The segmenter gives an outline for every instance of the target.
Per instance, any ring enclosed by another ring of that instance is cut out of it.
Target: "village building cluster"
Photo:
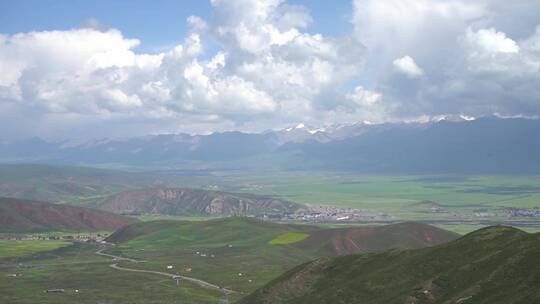
[[[54,235],[32,234],[0,234],[0,240],[33,240],[37,241],[56,240],[60,240],[82,242],[88,242],[104,244],[107,243],[105,240],[108,235],[106,234],[90,234],[58,235]]]
[[[344,222],[385,221],[392,220],[394,216],[384,213],[371,212],[367,210],[362,210],[350,208],[343,208],[328,206],[318,206],[309,208],[308,210],[295,213],[273,214],[264,214],[256,217],[264,220],[275,221],[291,221],[314,222]]]
[[[505,214],[510,217],[540,217],[540,208],[523,209],[517,208],[508,208],[504,210]]]

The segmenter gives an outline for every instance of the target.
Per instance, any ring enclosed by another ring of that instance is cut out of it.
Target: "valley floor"
[[[0,259],[0,302],[18,304],[29,303],[112,303],[198,303],[217,303],[220,299],[227,298],[234,301],[240,296],[232,294],[227,294],[222,291],[204,288],[195,283],[184,280],[178,286],[172,278],[153,274],[121,271],[111,268],[112,258],[94,254],[100,247],[96,245],[77,243],[70,246],[56,250],[24,257]],[[62,289],[64,292],[46,292],[53,289]]]

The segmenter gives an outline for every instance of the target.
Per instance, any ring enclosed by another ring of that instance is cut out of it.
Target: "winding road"
[[[236,291],[230,289],[224,288],[214,284],[198,279],[181,275],[180,274],[181,279],[192,282],[202,287],[212,289],[218,290],[228,294],[232,293],[236,293]],[[118,263],[114,263],[108,266],[112,268],[121,271],[138,272],[143,273],[147,273],[165,276],[172,278],[177,275],[174,274],[163,272],[147,270],[136,269],[124,267],[119,266]],[[138,263],[143,261],[139,261],[134,259],[121,257],[101,252],[105,249],[101,249],[95,252],[98,255],[109,257],[117,260],[118,261],[126,261]]]
[[[95,254],[103,256],[112,258],[117,260],[121,260],[133,262],[137,263],[140,262],[145,262],[143,261],[136,260],[134,259],[121,257],[109,254],[108,254],[101,252],[105,249],[101,249],[97,251],[96,250]]]

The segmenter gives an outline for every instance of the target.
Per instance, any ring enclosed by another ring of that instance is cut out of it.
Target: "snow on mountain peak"
[[[326,132],[326,129],[324,128],[320,128],[318,129],[311,130],[307,131],[311,134],[314,134],[320,132]]]
[[[468,116],[466,115],[462,114],[458,116],[463,120],[468,121],[472,121],[476,119],[476,118],[472,116]]]
[[[285,129],[285,131],[289,132],[296,129],[302,129],[306,128],[306,127],[304,123],[300,123],[298,124],[294,127],[290,127]]]

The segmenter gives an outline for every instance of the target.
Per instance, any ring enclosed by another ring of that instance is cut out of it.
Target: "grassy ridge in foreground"
[[[239,217],[232,217],[201,222],[185,221],[159,221],[139,223],[125,227],[110,236],[107,240],[118,244],[106,251],[113,254],[147,261],[143,263],[137,263],[135,267],[155,271],[164,271],[169,264],[182,273],[184,269],[190,268],[189,275],[221,286],[240,291],[247,294],[262,286],[292,267],[323,256],[333,256],[353,253],[381,251],[393,248],[419,248],[435,245],[455,239],[458,235],[427,225],[410,223],[373,227],[354,227],[330,229],[313,226],[271,223],[251,218]],[[130,267],[130,262],[120,262],[121,266]],[[280,244],[271,244],[272,240],[279,240]],[[302,241],[297,236],[305,237]]]
[[[404,251],[394,250],[381,253],[344,256],[335,258],[323,258],[298,266],[242,300],[240,304],[287,303],[293,304],[342,303],[383,304],[400,303],[484,303],[489,304],[506,303],[539,303],[540,296],[540,236],[536,234],[529,234],[514,228],[499,226],[493,226],[476,231],[452,242],[434,247],[421,249]]]
[[[289,225],[265,222],[251,218],[231,217],[202,222],[184,221],[165,221],[143,222],[124,227],[112,235],[109,240],[117,242],[117,246],[107,246],[104,252],[146,261],[142,263],[114,260],[94,253],[104,247],[97,244],[78,243],[51,251],[35,253],[31,256],[0,259],[0,302],[13,303],[162,303],[218,303],[218,299],[227,298],[231,303],[250,293],[279,276],[288,269],[322,256],[346,254],[351,250],[364,252],[379,251],[394,247],[415,248],[433,245],[456,238],[455,234],[426,225],[412,223],[375,227],[356,227],[333,229],[301,225]],[[126,268],[182,274],[242,292],[227,295],[215,290],[209,290],[187,282],[181,282],[179,286],[170,278],[159,275],[121,271],[111,268],[112,262]],[[304,240],[286,244],[269,244],[271,240],[283,238],[289,243],[297,235],[309,235]],[[50,288],[64,288],[67,292],[60,294],[48,294],[43,291]],[[9,274],[18,274],[14,278]]]

